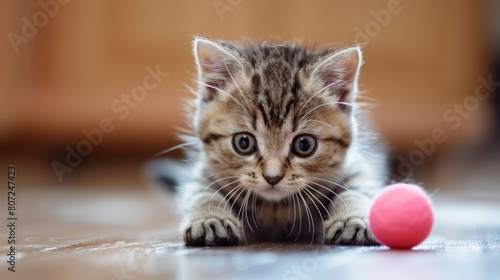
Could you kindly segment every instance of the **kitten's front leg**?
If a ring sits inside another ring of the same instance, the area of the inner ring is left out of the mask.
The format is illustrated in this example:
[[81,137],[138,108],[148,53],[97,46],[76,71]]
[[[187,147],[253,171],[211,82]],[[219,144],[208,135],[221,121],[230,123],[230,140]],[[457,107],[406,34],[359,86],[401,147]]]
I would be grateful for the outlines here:
[[238,245],[241,239],[241,226],[238,219],[231,211],[231,204],[227,205],[225,199],[220,193],[206,192],[200,192],[184,200],[185,204],[185,212],[181,229],[185,244],[189,246],[231,246]]
[[344,191],[335,198],[333,205],[330,205],[329,210],[331,218],[324,222],[325,232],[324,243],[335,245],[362,245],[367,246],[374,245],[378,245],[378,243],[373,236],[368,226],[368,218],[371,199],[365,194],[355,191]]

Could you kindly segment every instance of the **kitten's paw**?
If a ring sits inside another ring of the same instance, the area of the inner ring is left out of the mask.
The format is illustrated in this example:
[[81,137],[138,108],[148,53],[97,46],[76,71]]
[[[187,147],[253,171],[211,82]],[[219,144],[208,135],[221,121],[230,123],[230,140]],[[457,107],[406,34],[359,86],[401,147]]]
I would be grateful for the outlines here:
[[380,245],[375,239],[368,226],[367,218],[360,216],[346,216],[348,217],[334,218],[328,220],[324,222],[325,234],[324,243],[334,245],[352,245],[371,246]]
[[217,217],[213,216],[211,217],[205,217],[194,220],[188,228],[184,230],[184,241],[187,246],[233,246],[238,245],[240,238],[237,219],[233,217]]

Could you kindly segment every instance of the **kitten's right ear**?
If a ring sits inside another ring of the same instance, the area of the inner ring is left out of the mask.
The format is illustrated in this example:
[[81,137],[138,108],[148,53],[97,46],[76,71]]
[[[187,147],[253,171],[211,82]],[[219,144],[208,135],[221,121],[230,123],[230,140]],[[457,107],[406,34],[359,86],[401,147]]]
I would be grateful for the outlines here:
[[357,92],[357,82],[361,65],[362,65],[362,54],[359,46],[354,46],[337,52],[331,55],[319,63],[312,72],[312,77],[321,81],[323,81],[327,93],[333,93],[330,95],[338,97],[340,102],[352,102]]
[[243,72],[243,66],[236,56],[219,44],[203,38],[196,37],[193,43],[193,49],[198,71],[198,81],[200,84],[200,88],[199,92],[202,96],[204,100],[211,100],[216,97],[220,90],[224,90],[224,88],[228,83],[233,82],[235,78]]

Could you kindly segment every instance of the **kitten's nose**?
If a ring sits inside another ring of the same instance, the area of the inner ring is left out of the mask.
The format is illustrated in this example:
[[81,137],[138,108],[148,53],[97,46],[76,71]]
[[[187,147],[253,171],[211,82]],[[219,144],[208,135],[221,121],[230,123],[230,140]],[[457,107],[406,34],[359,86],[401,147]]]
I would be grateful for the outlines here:
[[281,181],[281,179],[285,176],[281,175],[278,175],[268,176],[264,174],[263,176],[266,181],[271,185],[275,185]]

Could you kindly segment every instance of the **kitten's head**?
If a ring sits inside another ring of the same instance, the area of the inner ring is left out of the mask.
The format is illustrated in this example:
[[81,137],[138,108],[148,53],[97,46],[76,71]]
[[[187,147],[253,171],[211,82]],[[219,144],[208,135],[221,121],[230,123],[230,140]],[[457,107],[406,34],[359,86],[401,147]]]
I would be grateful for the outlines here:
[[311,51],[294,45],[251,45],[241,46],[223,42],[218,43],[197,37],[194,42],[194,53],[198,69],[198,96],[196,112],[194,119],[194,133],[203,141],[203,152],[210,166],[210,171],[216,173],[218,178],[227,177],[238,179],[237,183],[266,199],[278,200],[314,184],[317,179],[332,177],[342,164],[353,137],[353,103],[357,88],[357,80],[362,59],[359,46],[338,50]]

